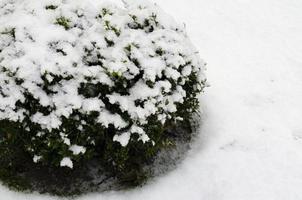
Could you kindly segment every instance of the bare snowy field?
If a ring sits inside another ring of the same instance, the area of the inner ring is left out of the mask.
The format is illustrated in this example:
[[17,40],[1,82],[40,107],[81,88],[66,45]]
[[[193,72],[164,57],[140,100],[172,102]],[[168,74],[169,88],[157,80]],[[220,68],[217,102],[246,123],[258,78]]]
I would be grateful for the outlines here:
[[[208,62],[207,76],[211,85],[201,99],[204,112],[201,132],[188,156],[177,169],[151,182],[145,187],[125,192],[114,192],[80,197],[79,200],[95,200],[99,199],[110,200],[176,200],[180,199],[197,200],[285,200],[297,200],[302,198],[302,70],[302,0],[234,0],[230,1],[220,0],[156,0],[161,7],[181,21],[186,22],[187,28],[193,42],[200,51],[202,58]],[[37,195],[27,195],[11,192],[0,186],[0,200],[53,200],[57,198]]]

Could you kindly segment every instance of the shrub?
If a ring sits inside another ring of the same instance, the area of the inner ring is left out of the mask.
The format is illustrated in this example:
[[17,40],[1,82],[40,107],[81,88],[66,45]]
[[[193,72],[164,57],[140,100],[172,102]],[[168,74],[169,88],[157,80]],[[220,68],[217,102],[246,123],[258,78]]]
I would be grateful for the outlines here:
[[129,171],[140,170],[143,163],[150,162],[154,156],[166,143],[165,131],[174,124],[188,122],[194,113],[198,111],[198,95],[206,85],[203,73],[204,64],[188,38],[183,26],[178,24],[155,5],[144,1],[130,1],[124,4],[87,0],[46,1],[12,0],[5,0],[0,3],[0,131],[0,154],[6,158],[22,155],[30,157],[33,164],[57,168],[61,167],[73,169],[81,167],[86,161],[96,157],[119,177],[126,177]]

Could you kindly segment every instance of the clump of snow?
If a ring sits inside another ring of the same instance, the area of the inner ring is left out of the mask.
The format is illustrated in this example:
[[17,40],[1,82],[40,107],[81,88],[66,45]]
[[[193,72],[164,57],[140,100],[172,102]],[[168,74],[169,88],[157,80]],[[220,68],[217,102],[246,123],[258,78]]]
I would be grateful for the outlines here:
[[116,141],[120,143],[123,147],[127,146],[128,143],[130,139],[130,134],[131,136],[130,132],[124,132],[123,134],[119,135],[115,135],[113,139],[113,141]]
[[82,146],[75,145],[71,145],[73,146],[70,146],[69,150],[73,152],[74,155],[78,155],[82,153],[83,155],[86,151],[86,148]]
[[60,166],[63,167],[68,167],[72,169],[73,167],[73,163],[71,159],[72,158],[66,157],[62,159],[60,163]]
[[33,158],[33,162],[36,163],[43,157],[35,155]]

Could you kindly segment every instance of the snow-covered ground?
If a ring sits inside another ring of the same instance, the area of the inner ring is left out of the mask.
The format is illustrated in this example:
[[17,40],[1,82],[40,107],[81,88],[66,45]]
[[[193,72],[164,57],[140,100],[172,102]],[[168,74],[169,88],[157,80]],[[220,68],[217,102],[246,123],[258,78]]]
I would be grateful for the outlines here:
[[[302,48],[302,0],[234,0],[230,1],[220,0],[155,0],[163,9],[176,17],[178,21],[186,22],[188,32],[193,42],[200,51],[201,55],[208,63],[207,75],[211,86],[201,98],[202,104],[204,110],[202,127],[200,133],[186,159],[179,165],[177,169],[151,182],[147,186],[129,191],[96,194],[80,197],[79,200],[176,200],[180,199],[197,200],[297,200],[302,199]],[[57,198],[30,194],[26,195],[12,192],[1,186],[0,191],[0,200],[53,200]]]

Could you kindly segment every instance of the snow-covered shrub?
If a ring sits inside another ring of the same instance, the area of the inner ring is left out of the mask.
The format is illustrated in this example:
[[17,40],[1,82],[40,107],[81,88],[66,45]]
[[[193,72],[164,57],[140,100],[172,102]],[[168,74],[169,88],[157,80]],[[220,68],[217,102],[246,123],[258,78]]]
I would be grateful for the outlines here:
[[117,172],[123,172],[151,159],[164,144],[164,131],[172,125],[189,119],[198,109],[198,94],[203,90],[205,83],[203,72],[204,64],[188,38],[183,25],[177,23],[155,5],[143,0],[108,1],[94,0],[1,0],[0,6],[0,145],[18,144],[22,151],[29,155],[34,163],[48,166],[74,168],[86,160],[96,156],[107,166]]

